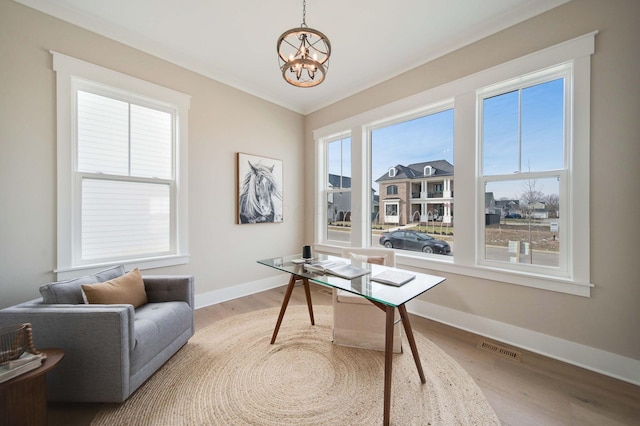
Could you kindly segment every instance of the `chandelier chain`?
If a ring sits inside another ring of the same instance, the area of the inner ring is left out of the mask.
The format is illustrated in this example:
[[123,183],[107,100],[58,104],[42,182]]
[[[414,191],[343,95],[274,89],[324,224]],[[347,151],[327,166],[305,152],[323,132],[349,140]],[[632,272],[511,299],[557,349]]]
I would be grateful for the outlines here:
[[303,23],[302,21],[301,27],[307,27],[306,22],[306,0],[303,0]]

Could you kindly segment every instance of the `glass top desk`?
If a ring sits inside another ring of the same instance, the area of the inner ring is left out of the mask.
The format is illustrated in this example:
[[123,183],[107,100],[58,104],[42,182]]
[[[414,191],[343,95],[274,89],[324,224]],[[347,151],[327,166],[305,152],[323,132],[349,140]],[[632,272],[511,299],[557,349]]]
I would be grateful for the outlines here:
[[[272,345],[275,341],[291,295],[296,282],[301,280],[304,286],[311,324],[315,325],[309,285],[309,281],[350,292],[364,297],[385,312],[385,366],[384,389],[384,411],[383,424],[388,426],[390,414],[393,343],[393,330],[395,309],[398,309],[422,384],[426,382],[406,308],[405,303],[433,288],[443,282],[446,278],[411,271],[416,277],[412,280],[399,287],[379,283],[371,280],[371,276],[393,268],[351,260],[351,264],[372,271],[369,274],[349,280],[332,275],[305,271],[303,264],[292,262],[300,258],[300,254],[290,256],[259,260],[260,264],[291,274],[271,341]],[[315,260],[343,260],[349,264],[349,260],[334,256],[316,255]]]

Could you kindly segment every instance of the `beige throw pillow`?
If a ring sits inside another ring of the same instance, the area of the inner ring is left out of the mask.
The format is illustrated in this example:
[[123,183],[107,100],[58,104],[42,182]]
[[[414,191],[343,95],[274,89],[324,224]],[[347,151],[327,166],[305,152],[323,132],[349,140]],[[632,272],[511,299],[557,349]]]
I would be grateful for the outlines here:
[[385,265],[386,261],[386,256],[370,256],[353,253],[351,253],[351,257],[352,259],[357,261],[370,263],[372,264]]
[[88,304],[131,304],[136,308],[145,304],[148,302],[143,280],[139,271],[137,268],[121,276],[105,282],[97,284],[83,284],[81,287]]
[[386,257],[387,256],[368,256],[367,262],[369,263],[381,265],[385,265]]

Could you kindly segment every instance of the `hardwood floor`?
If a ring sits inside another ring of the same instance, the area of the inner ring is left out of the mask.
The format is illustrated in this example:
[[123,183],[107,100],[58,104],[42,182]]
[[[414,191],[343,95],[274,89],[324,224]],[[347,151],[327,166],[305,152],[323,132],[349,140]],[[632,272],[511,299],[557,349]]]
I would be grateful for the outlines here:
[[[640,387],[580,368],[488,340],[467,332],[416,316],[411,316],[413,330],[429,338],[454,359],[474,378],[504,425],[508,426],[549,425],[640,425]],[[196,331],[218,320],[234,315],[262,309],[280,306],[285,290],[285,286],[197,310],[195,315]],[[102,404],[76,404],[50,403],[48,425],[88,425],[100,408]],[[319,285],[311,284],[313,305],[331,304],[331,290]],[[479,341],[507,348],[508,356],[477,347]],[[306,304],[303,288],[295,288],[289,304]],[[510,351],[520,356],[511,356]]]

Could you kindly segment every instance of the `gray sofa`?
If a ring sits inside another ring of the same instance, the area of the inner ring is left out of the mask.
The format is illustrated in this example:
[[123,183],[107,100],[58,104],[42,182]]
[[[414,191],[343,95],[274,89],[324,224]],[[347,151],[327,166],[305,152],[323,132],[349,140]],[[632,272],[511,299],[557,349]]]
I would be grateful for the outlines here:
[[123,402],[194,335],[194,278],[190,276],[143,276],[148,303],[135,309],[129,304],[95,305],[84,304],[80,285],[103,282],[123,274],[124,268],[118,267],[70,281],[54,283],[41,287],[42,299],[37,299],[0,310],[0,326],[27,322],[32,324],[35,348],[55,347],[64,349],[65,357],[58,366],[47,374],[47,398],[52,401],[101,402]]

